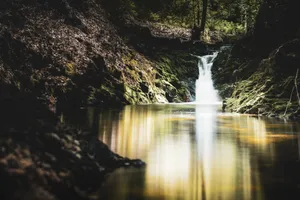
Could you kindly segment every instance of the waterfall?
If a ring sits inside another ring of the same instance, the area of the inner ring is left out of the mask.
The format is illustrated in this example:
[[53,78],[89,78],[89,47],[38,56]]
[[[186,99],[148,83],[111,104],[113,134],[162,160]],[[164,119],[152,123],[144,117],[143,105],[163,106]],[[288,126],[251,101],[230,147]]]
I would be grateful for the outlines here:
[[213,64],[214,59],[217,57],[218,53],[219,52],[215,52],[211,55],[199,56],[197,56],[199,60],[198,62],[199,76],[197,80],[196,81],[196,103],[207,104],[213,104],[220,103],[220,98],[218,97],[217,90],[214,89],[211,72],[211,68]]

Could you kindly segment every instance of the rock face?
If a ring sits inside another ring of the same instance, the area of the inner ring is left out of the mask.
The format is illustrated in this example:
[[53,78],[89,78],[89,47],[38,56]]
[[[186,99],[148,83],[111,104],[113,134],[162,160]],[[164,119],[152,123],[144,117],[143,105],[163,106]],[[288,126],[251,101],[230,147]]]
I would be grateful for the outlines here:
[[300,18],[299,13],[295,8],[296,1],[290,0],[281,0],[271,1],[265,0],[260,9],[253,34],[239,41],[233,46],[220,53],[213,67],[213,76],[215,84],[221,95],[227,101],[227,111],[246,113],[260,114],[272,116],[292,117],[299,117],[300,100],[299,97],[299,74],[297,77],[297,71],[300,65],[300,43],[299,36],[300,24],[293,19]]

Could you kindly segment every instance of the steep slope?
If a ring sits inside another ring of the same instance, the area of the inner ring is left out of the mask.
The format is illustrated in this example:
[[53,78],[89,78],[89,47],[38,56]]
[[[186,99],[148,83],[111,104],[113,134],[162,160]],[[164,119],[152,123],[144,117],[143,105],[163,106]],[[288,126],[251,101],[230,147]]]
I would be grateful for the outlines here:
[[[63,0],[45,1],[14,0],[1,2],[0,10],[0,53],[1,99],[8,98],[30,94],[46,101],[47,104],[54,105],[58,102],[68,102],[76,105],[95,104],[149,103],[154,102],[183,101],[189,93],[188,87],[178,77],[177,69],[182,66],[173,66],[163,61],[164,58],[153,59],[144,56],[143,52],[139,53],[134,46],[122,38],[114,25],[107,19],[107,15],[98,2],[93,0],[85,1],[78,0],[74,1]],[[193,66],[185,71],[195,71]],[[193,59],[186,54],[185,58]],[[181,91],[177,97],[177,90]],[[160,67],[163,62],[166,66]],[[177,84],[175,87],[171,82]],[[168,73],[161,73],[168,70]]]

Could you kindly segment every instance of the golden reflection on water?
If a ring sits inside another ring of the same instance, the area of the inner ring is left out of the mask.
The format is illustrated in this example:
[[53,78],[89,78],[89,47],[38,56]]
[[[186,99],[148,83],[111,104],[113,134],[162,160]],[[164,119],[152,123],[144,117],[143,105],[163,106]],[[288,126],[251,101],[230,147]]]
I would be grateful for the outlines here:
[[[186,108],[167,106],[127,106],[123,111],[115,115],[109,114],[101,114],[99,118],[99,138],[107,144],[114,151],[123,156],[131,158],[140,158],[147,163],[147,167],[138,173],[144,179],[135,182],[126,176],[126,170],[118,173],[106,182],[109,188],[115,192],[110,195],[110,199],[131,199],[127,197],[137,196],[141,199],[182,199],[191,200],[206,199],[210,200],[255,199],[264,199],[264,195],[256,159],[252,157],[253,152],[265,155],[272,164],[276,151],[274,147],[275,142],[291,139],[296,136],[284,134],[294,131],[288,126],[280,126],[268,124],[264,120],[248,116],[218,115],[215,107],[203,106],[190,107]],[[133,175],[132,179],[139,179]]]

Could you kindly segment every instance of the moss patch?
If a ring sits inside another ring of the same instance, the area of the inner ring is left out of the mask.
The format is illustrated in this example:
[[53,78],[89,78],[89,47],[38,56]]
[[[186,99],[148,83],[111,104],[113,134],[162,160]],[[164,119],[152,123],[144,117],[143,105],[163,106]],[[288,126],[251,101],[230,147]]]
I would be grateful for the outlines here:
[[[223,53],[224,60],[217,62],[214,71],[214,77],[217,89],[219,90],[221,95],[226,101],[228,111],[247,113],[261,114],[270,116],[293,117],[297,117],[299,114],[299,110],[300,106],[298,102],[297,91],[295,86],[300,84],[299,76],[295,83],[295,79],[297,68],[299,67],[300,55],[295,46],[300,47],[300,42],[297,40],[292,40],[285,43],[271,52],[267,57],[263,58],[255,57],[256,58],[246,57],[246,60],[239,58],[241,55],[236,58],[230,49]],[[235,65],[230,65],[230,63],[235,63]],[[285,70],[288,66],[289,70]]]

